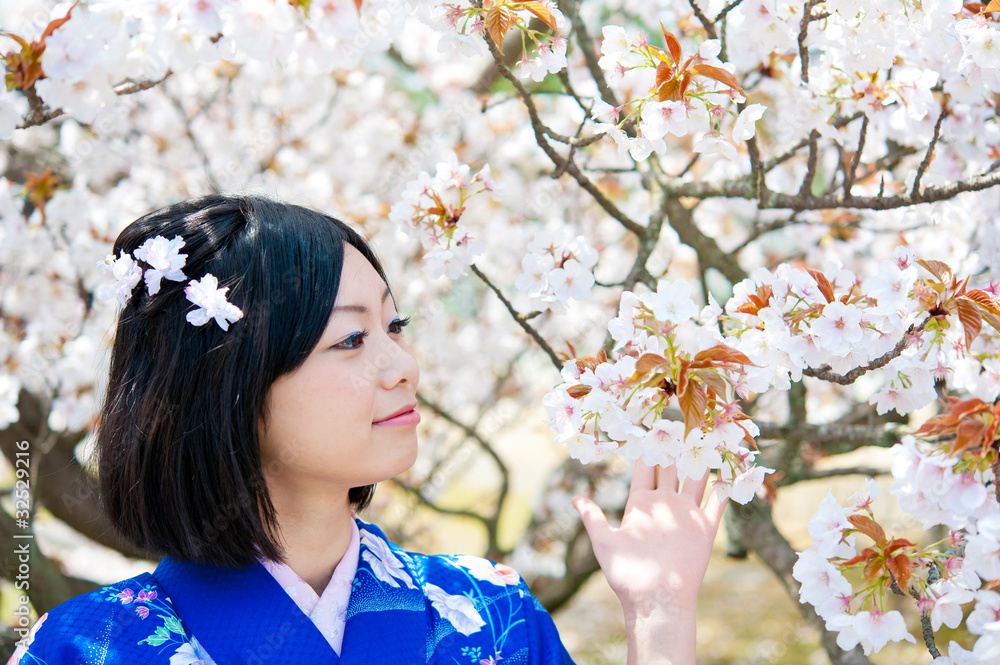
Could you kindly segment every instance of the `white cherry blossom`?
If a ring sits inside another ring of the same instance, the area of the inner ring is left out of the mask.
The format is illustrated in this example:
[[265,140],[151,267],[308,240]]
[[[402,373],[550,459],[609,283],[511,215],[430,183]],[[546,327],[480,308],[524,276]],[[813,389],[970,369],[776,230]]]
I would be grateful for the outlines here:
[[135,258],[146,263],[149,267],[144,270],[143,276],[150,295],[156,295],[159,291],[162,279],[177,281],[183,281],[187,279],[182,269],[185,265],[187,254],[180,254],[180,249],[184,247],[184,239],[180,236],[175,236],[168,240],[161,235],[147,240],[132,253]]
[[185,290],[186,298],[198,308],[187,313],[186,320],[196,326],[201,326],[213,320],[217,323],[222,330],[227,331],[230,324],[235,322],[242,318],[243,312],[236,306],[228,302],[226,298],[228,287],[219,288],[217,278],[213,275],[207,274],[199,280],[191,280]]

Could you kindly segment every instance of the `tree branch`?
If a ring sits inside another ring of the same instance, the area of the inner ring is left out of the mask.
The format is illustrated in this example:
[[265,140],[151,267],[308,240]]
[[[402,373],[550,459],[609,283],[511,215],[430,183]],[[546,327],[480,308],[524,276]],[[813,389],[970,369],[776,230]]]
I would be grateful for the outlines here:
[[932,161],[936,145],[940,137],[940,133],[943,122],[948,113],[946,100],[942,102],[942,107],[936,122],[932,139],[928,146],[923,159],[918,168],[911,192],[911,197],[918,197],[920,190],[920,183],[923,176]]
[[497,286],[473,263],[470,268],[474,274],[478,277],[494,292],[504,305],[515,321],[542,349],[546,353],[557,370],[561,372],[564,363],[560,360],[557,354],[537,330],[530,325],[525,317],[517,312],[510,301],[506,298]]
[[851,475],[859,475],[869,477],[873,477],[886,474],[887,470],[874,467],[859,466],[849,467],[819,470],[810,470],[802,474],[801,480],[812,480],[830,478]]
[[766,423],[757,423],[761,432],[759,440],[786,440],[791,437],[798,438],[818,448],[825,454],[832,455],[851,452],[865,446],[890,447],[899,441],[905,431],[904,427],[897,425],[875,424],[865,425],[837,422],[820,424],[803,423],[798,425]]
[[558,172],[565,172],[574,178],[583,189],[589,193],[606,212],[633,233],[641,236],[644,232],[644,227],[632,220],[613,204],[579,168],[572,159],[565,159],[554,150],[545,137],[552,131],[542,122],[530,93],[504,63],[495,43],[487,34],[485,38],[491,53],[500,72],[513,86],[526,106],[537,143],[555,165]]
[[848,169],[845,173],[845,178],[843,187],[843,191],[845,198],[851,198],[851,190],[855,181],[857,169],[858,169],[862,152],[865,144],[867,131],[869,122],[869,117],[865,115],[862,122],[857,149],[852,157],[850,165]]
[[[572,29],[577,38],[577,43],[584,58],[585,63],[597,87],[602,100],[612,106],[617,107],[618,103],[613,92],[610,87],[599,64],[599,60],[593,49],[594,42],[591,38],[585,25],[579,14],[579,2],[575,0],[567,0],[560,3],[560,7],[566,14],[572,24]],[[492,39],[487,42],[492,45]]]
[[720,11],[713,21],[713,23],[717,23],[720,19],[724,19],[731,10],[735,8],[741,4],[743,0],[731,0],[731,2],[727,3]]
[[409,484],[398,477],[395,477],[390,480],[402,489],[414,496],[420,503],[438,513],[455,516],[466,517],[482,522],[485,526],[488,522],[488,518],[478,513],[466,509],[448,508],[439,505],[429,498],[425,496],[419,487]]
[[830,371],[827,365],[817,369],[809,368],[802,371],[804,375],[813,377],[830,382],[842,385],[849,385],[868,372],[875,369],[881,368],[900,355],[909,343],[909,338],[923,330],[932,318],[928,316],[919,324],[911,324],[894,348],[882,356],[872,361],[867,365],[856,368],[843,375],[838,374]]
[[812,8],[822,0],[808,0],[803,7],[803,14],[800,23],[800,31],[798,37],[798,42],[801,71],[801,80],[805,83],[809,83],[809,53],[805,43],[808,33],[809,23],[815,18],[811,13]]
[[[846,197],[842,193],[819,196],[770,192],[760,207],[764,209],[783,208],[794,210],[815,210],[839,208],[878,210],[888,210],[951,199],[961,193],[986,190],[1000,184],[1000,173],[973,176],[968,179],[924,188],[915,198],[911,193],[888,196],[880,195],[869,197]],[[721,197],[755,199],[754,187],[748,178],[716,183],[697,182],[679,183],[669,183],[665,186],[676,196],[703,199]]]
[[818,159],[818,145],[819,134],[816,130],[812,130],[808,139],[809,152],[807,160],[807,171],[799,190],[799,197],[808,197],[812,195],[812,189],[815,178]]
[[714,268],[724,275],[730,282],[734,284],[746,278],[746,274],[732,257],[721,249],[713,238],[704,234],[695,224],[692,211],[684,207],[677,197],[665,193],[667,216],[670,226],[677,232],[681,242],[693,248],[697,253],[700,259],[706,266]]
[[503,557],[507,552],[501,549],[498,542],[498,530],[499,516],[502,511],[509,492],[510,480],[510,473],[507,466],[490,443],[485,440],[474,428],[460,421],[439,405],[429,400],[419,392],[417,396],[418,401],[429,408],[438,416],[463,431],[466,436],[476,442],[483,451],[493,460],[501,475],[501,484],[496,499],[495,508],[491,517],[482,517],[483,521],[487,528],[489,550],[486,555],[487,558],[496,559]]
[[[23,92],[29,103],[29,112],[24,118],[22,123],[17,126],[18,130],[41,125],[66,113],[62,108],[50,109],[40,97],[33,84]],[[134,81],[128,78],[114,87],[114,92],[120,96],[132,94],[155,87],[171,76],[172,72],[168,71],[162,78],[155,80]]]
[[704,13],[695,0],[688,0],[689,3],[695,15],[699,20],[704,28],[709,39],[717,39],[718,35],[713,20],[710,20]]

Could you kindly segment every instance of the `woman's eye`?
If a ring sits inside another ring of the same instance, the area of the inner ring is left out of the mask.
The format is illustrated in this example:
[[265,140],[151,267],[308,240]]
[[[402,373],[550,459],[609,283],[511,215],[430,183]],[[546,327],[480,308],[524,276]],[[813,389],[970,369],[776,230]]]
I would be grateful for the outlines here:
[[403,318],[396,318],[389,324],[388,331],[394,334],[401,334],[404,327],[410,324],[410,317],[405,317]]
[[334,345],[334,348],[347,349],[352,349],[359,348],[363,343],[363,339],[368,335],[367,331],[360,331],[349,336],[340,342]]

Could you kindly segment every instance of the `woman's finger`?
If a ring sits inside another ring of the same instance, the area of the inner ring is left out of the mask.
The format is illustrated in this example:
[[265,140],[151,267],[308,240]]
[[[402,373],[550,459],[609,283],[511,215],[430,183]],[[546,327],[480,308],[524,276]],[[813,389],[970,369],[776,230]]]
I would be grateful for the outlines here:
[[700,507],[711,472],[707,469],[702,478],[696,480],[689,478],[684,481],[684,486],[682,492],[689,495],[695,503]]
[[711,525],[714,529],[718,529],[718,527],[725,509],[728,504],[728,498],[719,499],[719,494],[715,491],[711,491],[705,505],[703,512]]
[[593,544],[603,541],[605,537],[612,532],[612,528],[608,522],[603,510],[592,500],[583,496],[575,496],[570,500],[573,506],[581,516],[581,520]]
[[660,466],[656,467],[656,489],[661,490],[665,490],[669,492],[677,492],[679,487],[676,465],[670,465],[665,467]]
[[641,459],[635,461],[630,487],[630,494],[640,491],[647,490],[651,490],[656,488],[656,467],[647,466]]

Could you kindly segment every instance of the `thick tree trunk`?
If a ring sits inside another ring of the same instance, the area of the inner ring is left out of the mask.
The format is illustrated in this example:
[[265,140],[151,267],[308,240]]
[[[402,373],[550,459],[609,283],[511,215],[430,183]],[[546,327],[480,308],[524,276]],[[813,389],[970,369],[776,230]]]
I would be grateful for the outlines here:
[[[732,533],[747,547],[756,553],[775,575],[795,602],[799,605],[798,596],[799,583],[792,578],[792,569],[797,559],[794,549],[777,529],[773,521],[770,507],[757,499],[744,506],[733,504],[728,508],[732,511],[730,528]],[[871,665],[871,661],[864,655],[859,646],[850,651],[845,651],[836,644],[837,634],[826,629],[823,621],[808,605],[800,605],[800,610],[807,621],[819,630],[821,642],[833,665]]]

